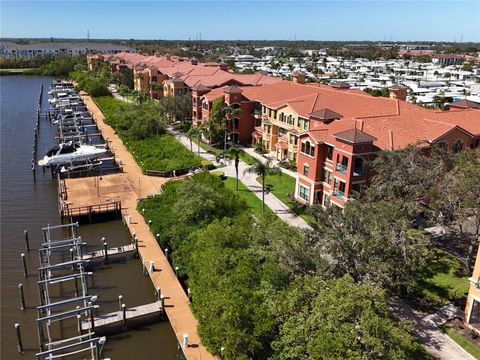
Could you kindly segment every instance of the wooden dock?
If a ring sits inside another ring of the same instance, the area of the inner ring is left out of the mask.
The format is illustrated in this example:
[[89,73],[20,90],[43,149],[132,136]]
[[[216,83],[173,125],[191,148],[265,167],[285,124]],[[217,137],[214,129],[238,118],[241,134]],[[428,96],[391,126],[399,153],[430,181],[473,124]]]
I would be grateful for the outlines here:
[[[144,317],[158,315],[162,315],[161,302],[159,301],[156,302],[126,309],[125,314],[125,321],[123,317],[123,311],[118,311],[94,317],[94,331],[102,331],[102,328],[123,325],[124,321],[128,323],[129,320],[138,319]],[[91,320],[84,320],[81,325],[82,331],[90,331],[91,327]]]
[[[127,245],[113,248],[107,249],[107,257],[116,255],[127,254],[136,251],[136,247],[135,244],[129,244],[131,245]],[[82,254],[82,260],[89,260],[101,258],[105,258],[105,250],[101,250],[95,251],[91,253],[86,254]]]
[[184,334],[188,334],[188,346],[181,348],[187,360],[200,360],[219,359],[219,357],[210,354],[201,342],[197,331],[198,321],[193,315],[188,297],[177,278],[175,273],[142,215],[137,209],[137,200],[152,194],[157,194],[161,192],[161,186],[169,180],[168,178],[145,176],[133,157],[113,129],[104,122],[104,117],[100,110],[89,96],[82,95],[85,104],[93,116],[104,137],[109,139],[109,147],[115,151],[116,158],[121,160],[125,175],[131,185],[131,191],[126,191],[122,201],[122,212],[124,219],[131,219],[126,222],[131,235],[135,234],[138,240],[139,254],[146,266],[153,260],[155,272],[147,272],[155,289],[160,288],[162,293],[165,297],[165,312],[171,324],[179,345],[184,343]]

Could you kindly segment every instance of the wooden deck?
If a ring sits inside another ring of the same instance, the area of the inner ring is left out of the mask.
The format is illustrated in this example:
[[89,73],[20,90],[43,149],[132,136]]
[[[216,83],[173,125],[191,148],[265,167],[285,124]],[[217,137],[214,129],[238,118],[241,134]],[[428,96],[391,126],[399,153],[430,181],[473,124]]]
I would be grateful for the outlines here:
[[[162,311],[161,308],[161,303],[158,301],[156,302],[126,309],[126,321],[134,319],[137,319],[141,317],[149,316],[157,314],[160,315]],[[123,314],[121,310],[114,312],[94,317],[94,324],[95,330],[101,330],[102,327],[117,325],[123,324]],[[83,331],[90,331],[91,327],[91,320],[83,320],[81,326]]]
[[[125,254],[127,254],[135,251],[136,249],[135,245],[133,244],[129,244],[131,245],[126,245],[124,246],[107,249],[107,255],[110,256]],[[104,258],[105,256],[105,251],[103,250],[99,250],[94,252],[82,255],[82,259],[85,260],[90,260],[100,258]]]
[[[146,197],[150,194],[157,194],[161,192],[161,185],[165,183],[170,179],[158,177],[145,176],[133,157],[124,145],[112,128],[104,123],[104,116],[89,96],[81,95],[88,109],[92,113],[95,120],[104,137],[108,137],[110,149],[114,150],[117,159],[121,160],[124,171],[123,175],[127,177],[131,190],[117,193],[122,194],[122,212],[125,218],[130,215],[132,220],[127,226],[131,234],[136,234],[138,239],[139,253],[145,264],[149,264],[150,260],[154,262],[155,271],[148,274],[155,288],[160,288],[162,293],[165,297],[165,310],[179,343],[183,345],[183,336],[186,332],[189,337],[189,347],[182,349],[187,360],[197,360],[220,359],[210,354],[200,340],[197,330],[198,323],[191,310],[189,301],[173,270],[154,236],[150,230],[143,217],[136,209],[138,198]],[[71,196],[69,191],[67,181],[67,189],[69,200]],[[102,186],[100,190],[103,195]]]

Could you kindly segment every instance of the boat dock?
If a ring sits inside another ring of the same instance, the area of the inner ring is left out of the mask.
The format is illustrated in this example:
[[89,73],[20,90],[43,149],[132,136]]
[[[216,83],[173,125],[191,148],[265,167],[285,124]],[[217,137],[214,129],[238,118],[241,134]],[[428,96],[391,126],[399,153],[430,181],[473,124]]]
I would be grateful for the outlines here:
[[[121,310],[114,312],[98,316],[93,318],[94,331],[102,333],[106,332],[111,333],[115,331],[115,328],[121,331],[123,327],[125,327],[128,322],[141,318],[150,317],[154,317],[159,318],[163,313],[162,304],[161,300],[156,302],[152,303],[130,308],[125,308]],[[92,322],[84,320],[81,325],[82,331],[90,332],[92,327]]]
[[[123,255],[135,252],[136,248],[135,244],[129,244],[131,245],[127,245],[119,247],[112,248],[105,250],[100,250],[92,252],[93,253],[82,254],[81,257],[82,260],[92,260],[101,258],[105,258],[107,262],[108,261],[108,257],[111,256],[119,255]],[[106,242],[105,245],[106,247]]]
[[[131,189],[123,192],[121,203],[123,219],[130,232],[137,242],[139,255],[146,271],[152,282],[155,289],[160,289],[165,300],[165,313],[172,326],[179,344],[182,344],[182,350],[187,360],[198,360],[217,359],[219,358],[210,354],[201,342],[197,331],[198,321],[194,316],[190,307],[190,302],[167,258],[142,215],[137,209],[137,201],[141,198],[160,193],[162,185],[167,182],[168,178],[157,177],[144,175],[142,171],[129,151],[112,128],[104,123],[104,116],[92,99],[88,96],[81,94],[83,100],[89,111],[93,116],[104,137],[108,139],[110,148],[114,150],[117,158],[121,160],[125,176],[131,185]],[[68,199],[73,201],[74,197],[69,191],[69,183],[66,182]],[[189,339],[185,345],[185,335]],[[103,189],[100,185],[100,194]]]

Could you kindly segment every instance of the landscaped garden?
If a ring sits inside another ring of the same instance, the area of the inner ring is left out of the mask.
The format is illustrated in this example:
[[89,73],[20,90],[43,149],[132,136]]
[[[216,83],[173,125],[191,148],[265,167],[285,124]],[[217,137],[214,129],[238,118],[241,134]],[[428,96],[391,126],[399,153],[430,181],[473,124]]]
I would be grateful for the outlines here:
[[[251,210],[254,215],[258,217],[262,216],[262,201],[240,181],[238,183],[239,190],[236,193],[239,197],[245,201],[247,205]],[[229,177],[224,180],[225,187],[230,190],[235,191],[236,178]],[[273,214],[272,210],[265,206],[265,212]]]

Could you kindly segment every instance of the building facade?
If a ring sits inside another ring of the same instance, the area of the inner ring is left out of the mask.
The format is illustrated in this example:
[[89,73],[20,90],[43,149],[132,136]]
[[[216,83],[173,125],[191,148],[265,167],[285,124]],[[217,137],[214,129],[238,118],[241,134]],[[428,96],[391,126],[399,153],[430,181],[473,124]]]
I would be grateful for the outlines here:
[[470,328],[476,332],[480,334],[480,247],[479,247],[473,272],[472,276],[469,278],[470,284],[464,316],[464,323]]

